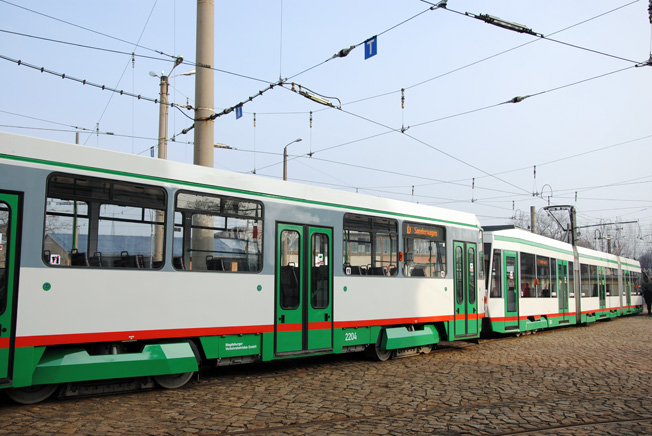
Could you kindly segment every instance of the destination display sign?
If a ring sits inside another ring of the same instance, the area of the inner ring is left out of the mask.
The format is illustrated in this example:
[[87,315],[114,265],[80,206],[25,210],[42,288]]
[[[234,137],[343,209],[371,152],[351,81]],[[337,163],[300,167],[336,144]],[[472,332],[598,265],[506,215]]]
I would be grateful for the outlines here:
[[428,240],[440,242],[445,242],[445,237],[444,228],[439,226],[434,226],[417,223],[403,222],[403,235],[406,237],[411,237]]

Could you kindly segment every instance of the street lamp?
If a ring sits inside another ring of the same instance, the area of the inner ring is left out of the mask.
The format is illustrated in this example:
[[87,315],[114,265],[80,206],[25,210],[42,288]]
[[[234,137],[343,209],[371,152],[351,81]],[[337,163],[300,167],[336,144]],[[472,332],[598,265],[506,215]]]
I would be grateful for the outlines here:
[[159,125],[158,148],[158,159],[167,159],[167,143],[168,121],[168,95],[169,79],[180,76],[188,76],[193,75],[197,72],[194,70],[171,76],[170,75],[174,69],[183,62],[183,57],[180,56],[176,58],[174,65],[167,76],[162,72],[160,76],[153,72],[148,73],[151,77],[160,77],[160,104]]
[[293,143],[300,142],[303,140],[299,138],[289,143],[284,147],[283,162],[283,180],[286,181],[287,179],[287,147]]
[[[175,68],[183,62],[183,57],[181,55],[175,59],[174,65],[167,76],[162,72],[160,76],[153,72],[148,73],[153,77],[160,77],[160,102],[159,125],[158,148],[158,159],[167,159],[167,144],[168,122],[168,93],[169,79],[182,75],[186,76],[195,74],[194,70],[183,73],[173,76],[169,76]],[[156,212],[156,220],[158,224],[155,228],[155,243],[153,261],[161,263],[163,259],[164,231],[162,224],[164,220],[164,212],[160,210]]]

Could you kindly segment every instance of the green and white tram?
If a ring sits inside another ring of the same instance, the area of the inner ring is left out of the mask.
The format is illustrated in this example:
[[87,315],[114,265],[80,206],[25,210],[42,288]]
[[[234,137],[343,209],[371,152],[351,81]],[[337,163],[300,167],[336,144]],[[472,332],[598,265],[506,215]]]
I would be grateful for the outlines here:
[[[429,351],[438,342],[479,337],[484,310],[483,234],[475,215],[325,189],[15,135],[0,132],[0,388],[19,403],[34,403],[55,393],[70,395],[79,390],[114,389],[106,380],[118,381],[121,387],[157,384],[170,389],[184,385],[199,368],[331,353],[367,351],[381,361],[399,355]],[[96,387],[87,383],[102,380]]]
[[640,290],[641,267],[638,261],[579,247],[575,248],[571,245],[520,229],[518,228],[485,228],[484,235],[487,273],[486,288],[486,307],[484,325],[486,332],[519,334],[523,332],[574,324],[587,323],[642,311],[643,301]]

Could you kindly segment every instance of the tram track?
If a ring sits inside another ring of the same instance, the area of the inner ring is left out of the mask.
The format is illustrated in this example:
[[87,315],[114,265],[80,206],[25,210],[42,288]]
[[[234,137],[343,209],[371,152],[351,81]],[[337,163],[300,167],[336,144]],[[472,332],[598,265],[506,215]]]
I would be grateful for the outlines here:
[[[614,397],[612,393],[605,394],[563,395],[556,395],[554,400],[542,402],[540,398],[519,398],[498,403],[494,402],[481,402],[460,406],[440,406],[429,408],[399,411],[367,415],[360,415],[292,423],[283,425],[247,429],[229,430],[217,433],[223,435],[241,435],[292,432],[310,427],[317,427],[359,423],[384,421],[390,419],[408,419],[423,416],[431,416],[439,414],[444,416],[461,414],[484,409],[497,409],[534,406],[543,407],[546,403],[552,408],[557,404],[564,401],[576,403],[585,400],[609,399]],[[471,432],[465,431],[464,434],[472,434],[498,436],[507,436],[525,434],[536,434],[544,432],[552,432],[566,429],[613,425],[621,423],[650,422],[652,425],[652,415],[645,415],[634,418],[624,417],[620,418],[603,420],[592,420],[566,424],[559,424],[536,427],[526,422],[516,424],[524,427],[517,429],[500,432],[485,431]],[[631,396],[631,401],[636,401],[640,398],[635,395],[648,392],[643,390],[630,391],[622,398]]]

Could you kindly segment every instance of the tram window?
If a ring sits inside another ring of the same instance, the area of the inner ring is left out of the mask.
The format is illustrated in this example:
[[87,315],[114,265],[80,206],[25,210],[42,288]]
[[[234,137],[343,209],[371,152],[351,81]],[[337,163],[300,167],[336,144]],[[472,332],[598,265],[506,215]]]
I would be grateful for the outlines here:
[[8,206],[4,203],[0,203],[0,246],[4,246],[2,250],[0,250],[0,315],[3,314],[6,309],[8,293],[7,286],[8,288],[7,282],[8,278],[6,273],[7,263],[6,253],[8,252],[8,229],[10,216]]
[[493,257],[491,276],[491,283],[490,298],[502,298],[502,289],[501,282],[502,272],[501,251],[499,250],[494,250]]
[[346,275],[396,276],[398,271],[398,221],[391,219],[351,214],[345,214],[343,224],[343,270]]
[[301,303],[301,298],[300,287],[301,279],[300,275],[302,270],[301,265],[300,247],[301,241],[300,235],[297,231],[291,230],[282,230],[280,238],[280,284],[279,303],[282,309],[287,310],[297,309]]
[[550,259],[547,257],[537,256],[537,278],[538,282],[537,291],[537,297],[551,297],[551,291],[550,277],[551,273],[550,268]]
[[520,256],[521,278],[521,290],[520,295],[524,298],[533,298],[537,297],[536,275],[535,262],[535,255],[528,253],[521,253]]
[[312,249],[311,258],[311,289],[310,291],[312,307],[316,309],[324,309],[328,307],[330,303],[329,299],[330,293],[330,262],[328,249],[329,245],[328,236],[329,235],[318,233],[312,235],[312,241],[311,245]]
[[456,300],[457,304],[462,304],[464,301],[464,267],[463,250],[461,246],[457,246],[455,249],[455,278]]
[[557,273],[558,275],[557,261],[553,258],[549,258],[550,265],[550,297],[557,297],[558,284]]
[[568,262],[568,293],[570,298],[574,298],[575,294],[574,287],[574,266],[573,262]]
[[405,277],[419,277],[442,278],[446,276],[446,236],[444,227],[405,222],[403,226],[405,261],[403,269]]
[[590,297],[591,295],[590,276],[590,272],[589,265],[585,264],[580,264],[580,287],[581,297]]
[[261,203],[249,200],[187,192],[179,192],[176,197],[174,226],[175,232],[173,243],[173,266],[180,270],[235,272],[259,272],[262,268],[263,207]]
[[607,268],[607,295],[615,296],[619,296],[618,279],[618,274],[617,269],[611,268]]
[[467,256],[468,254],[468,272],[469,276],[468,293],[468,302],[471,304],[475,304],[476,298],[476,272],[474,267],[477,263],[476,258],[475,248],[469,246]]
[[43,249],[43,261],[52,266],[119,268],[159,268],[163,262],[164,231],[166,200],[166,192],[161,188],[116,181],[61,174],[54,174],[48,180]]
[[598,270],[596,265],[589,265],[589,269],[590,273],[589,272],[590,282],[590,292],[589,297],[597,297],[599,296],[598,287],[599,282],[598,281]]

